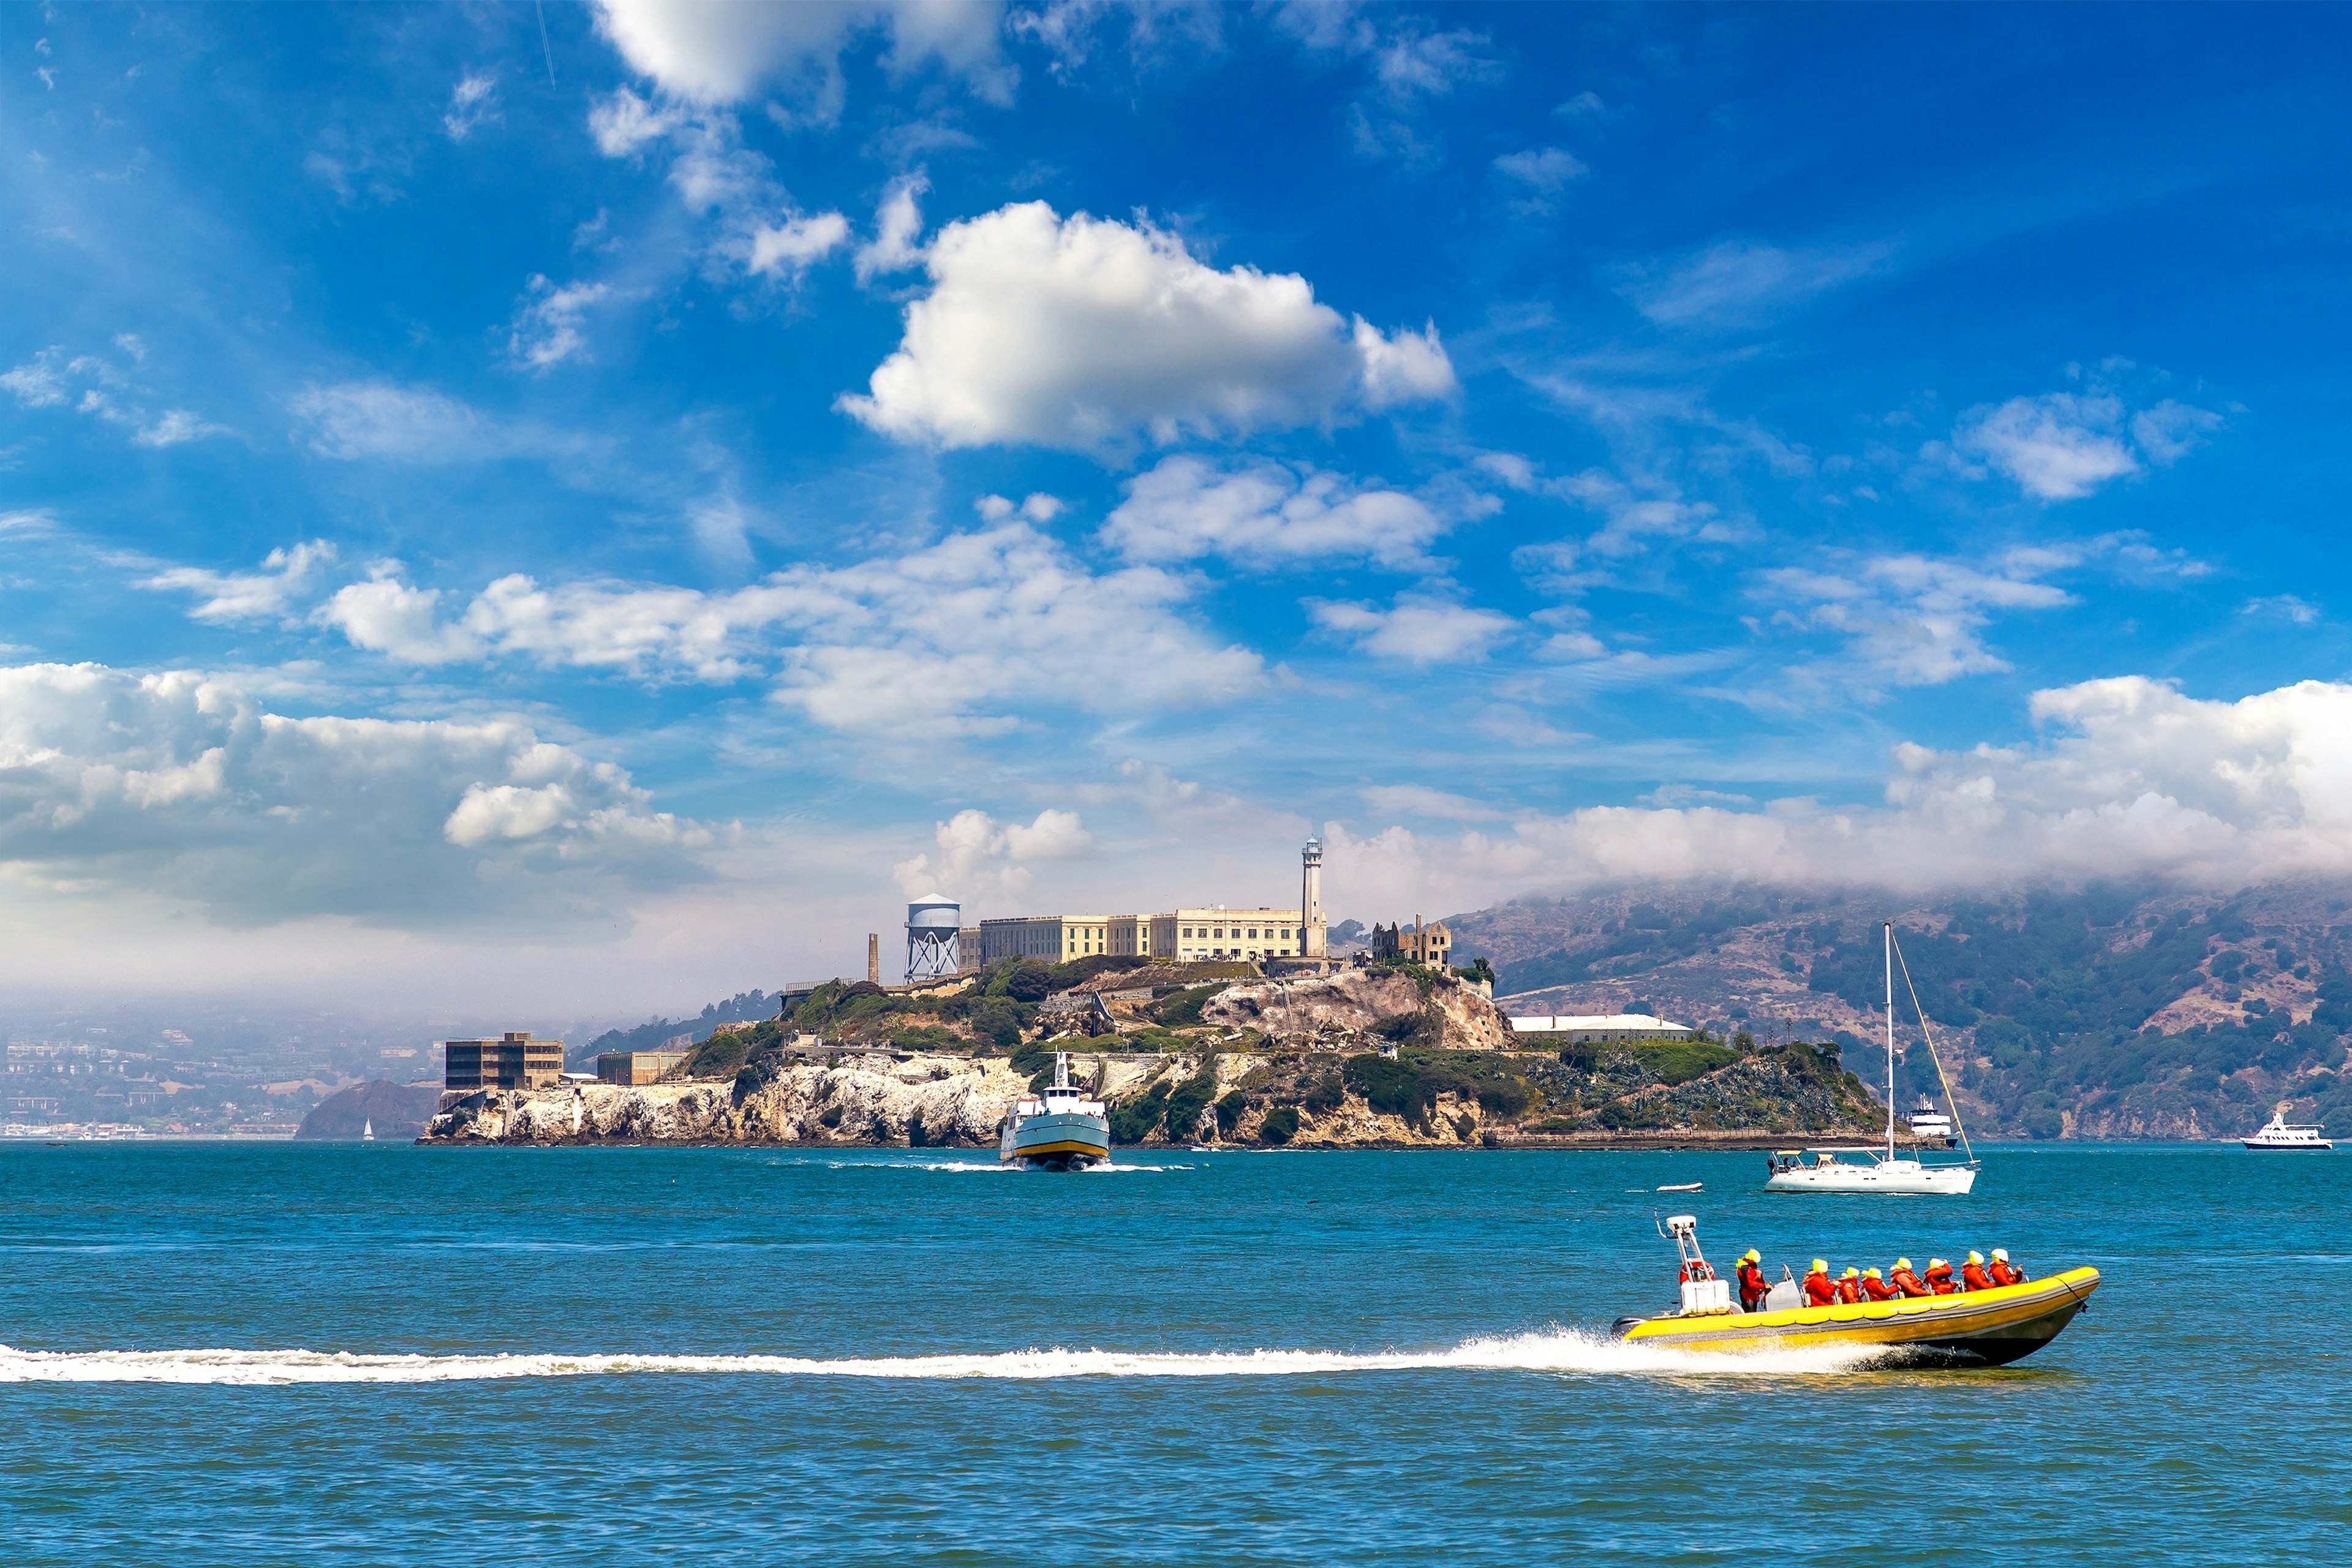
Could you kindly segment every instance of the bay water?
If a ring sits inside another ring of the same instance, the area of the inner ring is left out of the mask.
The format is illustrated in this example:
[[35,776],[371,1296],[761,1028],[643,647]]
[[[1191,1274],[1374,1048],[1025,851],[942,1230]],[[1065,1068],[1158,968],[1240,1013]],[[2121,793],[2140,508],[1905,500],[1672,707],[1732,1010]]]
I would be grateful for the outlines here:
[[[477,1563],[1024,1564],[1657,1562],[1971,1552],[2032,1563],[2336,1562],[2352,1554],[2351,1155],[2264,1155],[2230,1146],[1994,1145],[1970,1199],[1766,1194],[1762,1153],[1122,1152],[1114,1169],[1070,1174],[1002,1172],[989,1152],[420,1148],[398,1144],[6,1143],[0,1163],[0,1557],[12,1564]],[[2048,1349],[2007,1369],[1916,1369],[1817,1350],[1736,1361],[1624,1347],[1607,1336],[1612,1317],[1669,1304],[1675,1258],[1655,1218],[1687,1210],[1721,1265],[1752,1244],[1778,1265],[1880,1266],[2003,1246],[2037,1276],[2087,1262],[2105,1277],[2093,1307]]]

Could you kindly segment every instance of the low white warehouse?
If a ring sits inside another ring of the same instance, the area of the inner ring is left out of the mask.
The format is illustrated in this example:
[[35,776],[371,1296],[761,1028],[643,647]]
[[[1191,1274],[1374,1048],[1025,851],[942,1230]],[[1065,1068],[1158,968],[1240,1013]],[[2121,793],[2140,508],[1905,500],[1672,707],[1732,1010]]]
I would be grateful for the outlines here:
[[1511,1019],[1515,1035],[1539,1037],[1542,1043],[1578,1044],[1643,1038],[1687,1037],[1696,1033],[1694,1027],[1670,1022],[1650,1015],[1633,1015],[1525,1016]]

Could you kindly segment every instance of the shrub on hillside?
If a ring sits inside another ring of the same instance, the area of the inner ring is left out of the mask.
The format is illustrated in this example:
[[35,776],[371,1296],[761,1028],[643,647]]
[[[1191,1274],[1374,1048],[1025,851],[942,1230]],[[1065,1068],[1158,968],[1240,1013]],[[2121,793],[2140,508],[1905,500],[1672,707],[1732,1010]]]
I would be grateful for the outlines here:
[[1146,1094],[1112,1106],[1108,1114],[1110,1135],[1114,1143],[1129,1144],[1140,1142],[1160,1126],[1165,1118],[1169,1095],[1169,1086],[1160,1085]]
[[1737,1053],[1728,1047],[1692,1039],[1659,1039],[1631,1042],[1624,1050],[1667,1086],[1677,1086],[1723,1067],[1737,1059]]
[[1208,984],[1189,988],[1155,1002],[1149,1009],[1150,1016],[1162,1025],[1170,1026],[1197,1026],[1202,1020],[1202,1009],[1206,1001],[1224,988],[1222,984]]
[[1257,1140],[1262,1143],[1274,1146],[1285,1145],[1296,1136],[1300,1122],[1297,1110],[1289,1107],[1279,1107],[1268,1112],[1260,1124]]
[[1213,1055],[1205,1060],[1193,1077],[1185,1080],[1169,1096],[1165,1114],[1166,1126],[1172,1141],[1190,1141],[1196,1132],[1202,1113],[1216,1094],[1216,1058]]

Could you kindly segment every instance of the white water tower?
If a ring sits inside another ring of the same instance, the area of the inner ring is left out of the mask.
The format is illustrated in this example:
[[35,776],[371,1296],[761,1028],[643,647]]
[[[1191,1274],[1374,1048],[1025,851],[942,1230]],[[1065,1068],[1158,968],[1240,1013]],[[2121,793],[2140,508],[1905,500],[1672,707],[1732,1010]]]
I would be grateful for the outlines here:
[[906,980],[909,984],[952,978],[960,972],[961,902],[936,894],[908,902],[906,927],[908,941]]

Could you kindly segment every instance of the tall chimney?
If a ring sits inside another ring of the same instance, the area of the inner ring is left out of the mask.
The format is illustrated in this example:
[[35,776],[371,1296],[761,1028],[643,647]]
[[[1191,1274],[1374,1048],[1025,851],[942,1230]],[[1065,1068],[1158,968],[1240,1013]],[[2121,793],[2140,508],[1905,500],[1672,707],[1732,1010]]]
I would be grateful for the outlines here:
[[1310,837],[1302,850],[1301,953],[1307,958],[1323,959],[1328,956],[1326,923],[1321,895],[1322,843],[1318,837]]
[[879,984],[879,956],[878,933],[868,933],[867,980],[871,983]]

